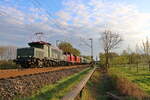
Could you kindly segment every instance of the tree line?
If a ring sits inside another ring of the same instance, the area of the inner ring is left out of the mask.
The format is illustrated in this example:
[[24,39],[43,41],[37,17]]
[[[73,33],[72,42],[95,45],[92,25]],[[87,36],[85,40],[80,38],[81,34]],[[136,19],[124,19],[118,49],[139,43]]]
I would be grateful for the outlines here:
[[79,50],[73,47],[71,43],[66,42],[62,42],[57,46],[62,50],[63,50],[64,53],[70,53],[77,56],[81,56],[79,55],[81,54]]
[[116,65],[123,65],[125,66],[127,64],[135,64],[137,66],[137,70],[138,72],[138,68],[139,64],[148,64],[149,66],[149,72],[150,70],[150,42],[148,38],[147,37],[145,41],[142,41],[137,44],[136,43],[135,49],[136,50],[134,50],[129,47],[125,50],[123,50],[120,54],[113,52],[113,50],[118,48],[120,43],[123,41],[123,40],[119,33],[115,33],[110,30],[105,30],[101,35],[101,46],[103,46],[104,53],[100,53],[99,58],[100,56],[100,64],[107,69],[111,66]]
[[16,58],[16,50],[17,48],[13,46],[0,46],[0,60],[11,60]]

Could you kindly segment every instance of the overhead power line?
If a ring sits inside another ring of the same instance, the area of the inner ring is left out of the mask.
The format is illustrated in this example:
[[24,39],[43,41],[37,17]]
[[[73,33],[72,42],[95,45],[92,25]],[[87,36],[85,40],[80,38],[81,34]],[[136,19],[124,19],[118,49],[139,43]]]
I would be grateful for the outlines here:
[[[61,26],[57,20],[53,18],[52,14],[47,10],[45,8],[45,12],[46,12],[48,16],[47,16],[50,21],[52,21],[55,26],[59,29],[65,32],[66,31],[68,31],[63,27],[61,27]],[[39,10],[42,6],[42,4],[37,0],[31,0],[31,1]]]
[[2,16],[6,16],[7,14],[1,6],[0,8],[0,13]]
[[91,38],[87,39],[91,41],[91,44],[88,44],[87,41],[83,40],[85,39],[80,38],[81,42],[85,44],[87,47],[91,48],[91,58],[93,61],[93,39]]
[[80,41],[83,43],[85,43],[83,44],[89,47],[91,47],[91,45],[86,42],[86,40],[80,37]]

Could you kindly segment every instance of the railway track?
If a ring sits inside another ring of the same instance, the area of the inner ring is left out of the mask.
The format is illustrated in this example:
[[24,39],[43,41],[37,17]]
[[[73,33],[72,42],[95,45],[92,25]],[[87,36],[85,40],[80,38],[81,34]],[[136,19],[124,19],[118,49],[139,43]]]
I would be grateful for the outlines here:
[[12,69],[4,70],[0,70],[0,79],[11,78],[15,77],[20,76],[28,75],[41,73],[55,71],[67,69],[77,68],[82,67],[87,67],[87,65],[76,65],[72,66],[65,66],[61,67],[63,66],[59,67],[61,66],[57,67],[51,67],[41,68],[37,68],[23,69]]

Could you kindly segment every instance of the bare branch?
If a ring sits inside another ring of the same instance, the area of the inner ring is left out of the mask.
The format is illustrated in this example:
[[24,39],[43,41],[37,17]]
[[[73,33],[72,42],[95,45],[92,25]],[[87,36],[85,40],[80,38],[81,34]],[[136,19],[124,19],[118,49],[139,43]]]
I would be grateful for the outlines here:
[[103,46],[104,52],[105,50],[106,61],[106,65],[104,66],[109,67],[109,62],[108,61],[109,57],[108,54],[109,54],[111,50],[118,48],[119,42],[120,44],[122,40],[123,41],[121,37],[118,33],[114,33],[110,30],[106,30],[102,33],[101,37],[101,41]]

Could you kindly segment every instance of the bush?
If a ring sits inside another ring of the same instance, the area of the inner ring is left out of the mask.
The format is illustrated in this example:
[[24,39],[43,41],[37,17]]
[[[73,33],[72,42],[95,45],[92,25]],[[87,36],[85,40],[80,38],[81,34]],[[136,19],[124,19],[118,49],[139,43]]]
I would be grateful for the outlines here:
[[5,61],[7,60],[1,60],[0,63],[0,69],[15,69],[19,66],[17,65],[11,60]]

